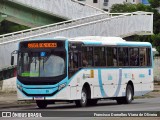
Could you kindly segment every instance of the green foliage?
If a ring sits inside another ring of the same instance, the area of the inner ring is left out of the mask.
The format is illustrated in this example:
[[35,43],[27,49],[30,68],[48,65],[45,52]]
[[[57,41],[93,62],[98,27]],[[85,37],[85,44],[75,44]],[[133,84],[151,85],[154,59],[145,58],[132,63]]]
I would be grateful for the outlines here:
[[[111,8],[110,12],[113,13],[118,13],[131,12],[140,11],[153,12],[154,14],[154,33],[156,34],[160,33],[160,13],[158,13],[158,10],[152,7],[152,4],[151,6],[147,6],[143,4],[134,4],[128,3],[124,3],[122,4],[114,4]],[[155,2],[155,4],[160,2],[160,0],[158,0],[158,2],[155,0],[151,0]],[[159,5],[158,3],[157,5]]]
[[160,7],[160,0],[149,0],[149,1],[151,5],[149,6],[148,6],[141,4],[133,4],[129,3],[119,4],[114,4],[111,8],[110,12],[113,13],[118,13],[131,12],[140,11],[153,12],[154,14],[154,16],[153,21],[154,19],[153,26],[153,31],[155,34],[151,36],[139,36],[137,35],[132,37],[132,40],[137,41],[144,41],[152,43],[153,46],[156,46],[157,51],[160,53],[160,14],[157,9],[154,8]]
[[28,29],[30,28],[22,25],[20,25],[7,21],[3,21],[2,23],[1,21],[0,28],[0,34],[4,34],[18,31]]
[[143,11],[148,11],[146,12],[152,11],[152,7],[141,4],[134,4],[128,3],[124,3],[122,4],[114,4],[111,8],[110,12],[113,13],[119,13],[123,12],[121,13],[128,12]]
[[154,45],[159,53],[160,53],[160,32],[159,34],[155,34],[151,36],[151,38],[153,42],[153,47]]
[[160,7],[160,0],[149,0],[150,6],[154,8]]
[[152,43],[153,41],[153,39],[151,39],[151,36],[140,36],[142,35],[138,36],[140,35],[136,35],[134,36],[133,37],[134,41],[149,42]]

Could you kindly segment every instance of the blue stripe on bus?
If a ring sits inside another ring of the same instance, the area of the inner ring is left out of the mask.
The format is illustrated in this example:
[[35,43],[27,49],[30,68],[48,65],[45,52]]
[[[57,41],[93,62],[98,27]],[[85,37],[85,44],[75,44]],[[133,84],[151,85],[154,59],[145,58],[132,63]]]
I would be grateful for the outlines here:
[[86,45],[102,45],[102,42],[95,42],[87,41],[82,42]]
[[121,89],[122,84],[121,86],[122,82],[122,69],[119,69],[119,76],[117,77],[119,77],[118,81],[119,79],[118,84],[118,85],[113,97],[119,96],[118,95]]
[[[107,97],[108,96],[105,91],[103,87],[102,78],[101,74],[101,70],[99,68],[98,70],[98,77],[99,85],[102,97]],[[122,80],[122,69],[119,69],[119,77],[118,75],[119,78],[118,85],[116,90],[113,96],[111,97],[115,97],[118,96],[119,93],[121,88]]]
[[107,96],[104,90],[102,82],[101,71],[102,70],[98,69],[98,77],[99,85],[102,97],[107,97]]
[[151,47],[151,44],[149,43],[139,43],[141,44],[137,43],[117,43],[117,48],[119,46],[123,46],[136,47],[141,47],[139,46],[144,47],[146,46]]
[[42,89],[48,89],[57,87],[62,84],[65,83],[66,83],[66,87],[68,84],[68,77],[66,77],[66,78],[59,82],[59,83],[52,85],[26,85],[22,84],[17,78],[17,85],[19,85],[23,87],[24,88],[31,89],[35,88]]

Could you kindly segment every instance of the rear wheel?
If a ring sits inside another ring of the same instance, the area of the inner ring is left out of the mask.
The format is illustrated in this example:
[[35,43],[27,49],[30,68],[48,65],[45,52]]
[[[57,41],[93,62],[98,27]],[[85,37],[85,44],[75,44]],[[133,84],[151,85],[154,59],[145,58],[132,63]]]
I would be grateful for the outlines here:
[[130,104],[132,102],[133,98],[133,89],[131,85],[127,85],[126,94],[124,101],[125,104]]
[[130,104],[132,102],[133,98],[133,89],[131,85],[127,85],[126,92],[126,96],[124,97],[118,98],[116,99],[118,104]]
[[37,106],[42,109],[45,109],[47,106],[47,101],[43,100],[36,100]]
[[88,96],[87,98],[87,92],[85,88],[83,88],[82,91],[81,95],[81,99],[80,100],[76,100],[75,102],[77,107],[85,107],[87,105],[88,99],[87,101]]

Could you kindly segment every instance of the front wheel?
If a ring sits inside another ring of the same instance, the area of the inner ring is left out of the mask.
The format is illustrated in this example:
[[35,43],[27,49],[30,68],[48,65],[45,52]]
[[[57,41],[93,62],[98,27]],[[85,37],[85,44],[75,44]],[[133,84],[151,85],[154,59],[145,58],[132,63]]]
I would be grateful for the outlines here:
[[37,106],[42,109],[45,109],[47,106],[47,101],[43,100],[36,100]]
[[77,107],[83,107],[87,106],[87,100],[88,102],[87,97],[87,92],[85,88],[83,88],[82,91],[81,95],[81,99],[80,100],[76,100],[75,102]]

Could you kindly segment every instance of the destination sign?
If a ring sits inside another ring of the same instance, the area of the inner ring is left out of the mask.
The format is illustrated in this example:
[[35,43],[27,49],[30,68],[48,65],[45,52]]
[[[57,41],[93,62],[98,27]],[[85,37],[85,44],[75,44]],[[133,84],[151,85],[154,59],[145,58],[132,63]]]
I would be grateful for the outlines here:
[[55,42],[46,42],[42,43],[43,42],[39,43],[28,43],[27,47],[30,48],[56,48],[57,47],[57,43]]

